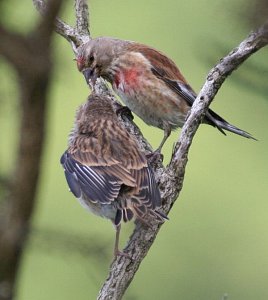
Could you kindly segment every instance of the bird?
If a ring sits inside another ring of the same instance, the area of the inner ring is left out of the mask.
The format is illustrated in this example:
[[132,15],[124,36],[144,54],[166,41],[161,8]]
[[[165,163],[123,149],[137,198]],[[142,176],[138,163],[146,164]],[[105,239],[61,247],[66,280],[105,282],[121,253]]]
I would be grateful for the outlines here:
[[[92,39],[78,48],[76,58],[78,70],[83,73],[87,83],[94,86],[97,78],[101,77],[110,83],[116,94],[120,97],[127,107],[143,120],[147,124],[164,130],[164,136],[159,146],[156,151],[160,152],[164,144],[172,131],[183,125],[191,107],[197,96],[197,95],[188,83],[175,63],[163,53],[151,47],[136,42],[109,37],[100,37]],[[225,130],[229,131],[249,139],[255,139],[251,134],[232,125],[225,120],[209,108],[202,122],[217,128],[222,133],[226,136]]]
[[138,144],[134,136],[129,133],[118,120],[118,116],[110,101],[109,97],[102,95],[93,94],[88,97],[87,101],[78,108],[76,115],[74,128],[72,130],[69,137],[68,147],[61,157],[60,162],[64,169],[65,177],[71,192],[78,199],[82,206],[97,215],[111,220],[116,230],[116,235],[114,249],[114,255],[125,255],[118,248],[120,230],[122,221],[126,222],[134,219],[138,219],[143,223],[150,226],[154,221],[162,223],[167,218],[164,213],[160,212],[161,202],[160,192],[154,176],[154,172],[148,163],[146,156],[139,148]]

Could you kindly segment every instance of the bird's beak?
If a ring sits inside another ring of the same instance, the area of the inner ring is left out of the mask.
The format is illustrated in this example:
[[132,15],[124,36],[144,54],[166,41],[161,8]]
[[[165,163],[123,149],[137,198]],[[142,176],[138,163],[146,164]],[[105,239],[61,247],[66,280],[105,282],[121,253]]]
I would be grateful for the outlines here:
[[82,71],[82,72],[84,76],[87,83],[88,84],[92,85],[94,87],[95,84],[98,77],[96,70],[96,68],[87,68]]

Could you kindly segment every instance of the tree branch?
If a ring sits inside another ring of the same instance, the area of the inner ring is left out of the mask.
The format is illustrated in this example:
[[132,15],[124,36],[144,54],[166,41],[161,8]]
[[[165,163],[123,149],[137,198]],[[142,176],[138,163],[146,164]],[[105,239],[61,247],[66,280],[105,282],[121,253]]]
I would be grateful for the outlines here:
[[79,34],[81,35],[90,36],[89,27],[89,15],[87,1],[85,0],[75,0],[76,19],[76,28]]
[[[225,57],[210,71],[206,81],[195,102],[192,108],[188,118],[184,125],[178,142],[176,143],[169,166],[165,170],[161,162],[157,162],[154,166],[156,178],[158,180],[162,198],[164,210],[167,214],[178,197],[183,185],[184,176],[188,158],[188,152],[195,134],[202,119],[210,104],[224,80],[250,56],[268,43],[267,24],[251,34],[235,49]],[[147,228],[136,221],[136,227],[124,251],[132,257],[132,260],[123,256],[119,256],[115,259],[110,267],[109,274],[99,293],[98,300],[117,299],[121,299],[139,267],[154,241],[161,226],[162,225],[156,224],[151,228]],[[125,126],[131,133],[135,135],[142,149],[151,151],[151,147],[148,142],[144,139],[138,128],[129,120],[125,118],[123,121]],[[101,93],[108,94],[113,102],[116,101],[112,94],[102,80],[97,80],[96,92]],[[87,20],[83,21],[84,12],[76,13],[78,26],[77,24],[76,28],[80,28],[82,34],[85,34],[85,28]],[[72,28],[75,33],[75,39],[81,41],[81,36],[77,35],[77,31]],[[60,34],[70,41],[69,37],[67,33]],[[89,35],[85,41],[90,39]]]
[[[58,17],[55,19],[54,26],[54,30],[72,44],[73,42],[76,48],[83,44],[87,42],[90,38],[90,34],[87,26],[89,17],[88,14],[88,9],[86,1],[82,0],[76,0],[75,6],[76,8],[76,15],[77,19],[76,24],[76,29],[67,24]],[[47,9],[46,1],[42,0],[33,0],[33,4],[43,17]],[[78,8],[82,8],[82,12],[78,12]],[[73,48],[73,49],[75,53],[75,49]]]

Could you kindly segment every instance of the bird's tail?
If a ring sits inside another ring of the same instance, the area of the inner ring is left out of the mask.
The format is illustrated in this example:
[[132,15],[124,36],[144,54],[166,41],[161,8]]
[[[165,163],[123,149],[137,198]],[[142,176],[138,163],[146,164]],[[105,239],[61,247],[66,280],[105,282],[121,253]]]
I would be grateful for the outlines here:
[[225,135],[227,134],[223,131],[225,130],[229,131],[249,139],[257,140],[249,133],[236,127],[237,126],[232,125],[218,115],[213,111],[209,109],[209,110],[206,115],[206,119],[207,123],[215,127],[221,132]]

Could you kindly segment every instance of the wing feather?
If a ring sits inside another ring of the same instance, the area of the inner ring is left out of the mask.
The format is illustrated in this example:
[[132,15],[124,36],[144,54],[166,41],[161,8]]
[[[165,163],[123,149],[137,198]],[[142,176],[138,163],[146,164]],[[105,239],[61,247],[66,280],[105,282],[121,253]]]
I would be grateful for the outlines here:
[[182,74],[174,62],[164,54],[157,50],[142,44],[136,43],[130,43],[128,47],[130,51],[135,51],[143,54],[153,67],[157,69],[161,70],[161,75],[170,79],[183,82],[187,82],[186,81]]
[[161,198],[159,190],[156,182],[154,176],[152,169],[148,166],[138,170],[132,170],[131,172],[134,178],[136,179],[138,188],[135,193],[131,197],[131,205],[137,217],[144,220],[148,214],[161,206]]
[[[172,60],[162,53],[154,49],[144,45],[135,43],[137,44],[131,44],[130,48],[134,51],[138,51],[142,53],[151,64],[151,70],[155,76],[163,81],[176,93],[185,100],[187,104],[191,107],[195,100],[197,95],[188,83],[176,65]],[[218,124],[216,120],[226,123],[226,121],[220,117],[215,113],[209,109],[206,115],[205,121],[209,124],[213,126],[218,128],[223,134],[225,134],[221,127]]]
[[95,202],[105,203],[109,203],[115,200],[119,193],[122,183],[120,179],[113,176],[107,173],[103,173],[96,167],[92,167],[83,165],[74,159],[71,154],[66,151],[61,158],[61,162],[64,168],[65,172],[66,179],[68,183],[69,187],[72,192],[77,198],[81,197],[82,193],[86,195],[90,201]]
[[[174,62],[163,54],[151,48],[142,45],[138,45],[137,50],[142,52],[145,57],[147,58],[151,65],[151,70],[155,76],[156,76],[164,82],[176,93],[182,98],[183,98],[190,107],[192,106],[195,100],[197,95],[191,87],[187,82]],[[223,129],[227,130],[248,138],[254,138],[248,133],[230,124],[216,113],[209,108],[204,118],[204,122],[213,126],[217,128],[222,134],[226,135]]]

